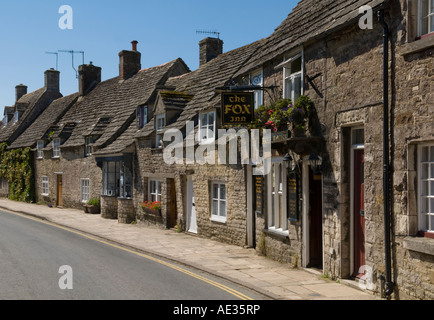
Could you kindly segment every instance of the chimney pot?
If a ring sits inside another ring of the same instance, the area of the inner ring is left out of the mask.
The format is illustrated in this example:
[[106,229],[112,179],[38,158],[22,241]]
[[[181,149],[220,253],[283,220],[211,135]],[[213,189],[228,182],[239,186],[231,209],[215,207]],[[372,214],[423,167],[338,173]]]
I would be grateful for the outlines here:
[[132,44],[132,51],[137,51],[137,47],[138,41],[135,40],[131,42]]
[[141,53],[134,49],[137,49],[137,41],[132,41],[133,47],[133,50],[131,51],[124,50],[119,53],[120,62],[119,65],[119,76],[121,80],[125,80],[139,72],[141,68]]

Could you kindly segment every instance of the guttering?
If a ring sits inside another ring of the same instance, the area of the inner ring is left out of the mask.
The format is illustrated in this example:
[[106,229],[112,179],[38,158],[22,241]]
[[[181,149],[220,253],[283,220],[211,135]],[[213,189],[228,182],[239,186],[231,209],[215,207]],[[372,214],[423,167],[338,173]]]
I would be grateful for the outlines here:
[[391,238],[390,211],[390,203],[389,178],[390,170],[389,147],[389,69],[388,65],[389,55],[389,28],[384,19],[384,11],[380,10],[378,13],[378,21],[383,27],[383,114],[383,186],[384,210],[384,228],[385,264],[385,296],[388,301],[390,299],[394,289],[394,285],[392,281],[391,266]]

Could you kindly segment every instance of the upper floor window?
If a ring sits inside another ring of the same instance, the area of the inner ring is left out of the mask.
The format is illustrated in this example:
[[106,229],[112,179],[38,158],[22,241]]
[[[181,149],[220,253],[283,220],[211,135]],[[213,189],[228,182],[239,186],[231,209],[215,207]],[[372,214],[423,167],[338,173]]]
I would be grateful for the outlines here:
[[208,112],[200,113],[199,118],[199,134],[200,142],[203,144],[209,143],[214,141],[215,139],[216,125],[216,113],[215,111],[212,111]]
[[163,135],[163,131],[165,127],[166,123],[165,122],[165,114],[160,114],[162,115],[158,115],[155,117],[155,121],[156,139],[156,148],[159,148],[163,146],[163,142],[162,139]]
[[18,111],[16,111],[14,115],[14,121],[17,122],[19,121],[19,116],[20,116]]
[[37,157],[38,159],[42,159],[43,157],[43,149],[45,146],[44,141],[41,140],[37,142]]
[[92,148],[91,144],[95,141],[93,141],[93,137],[92,136],[88,136],[86,137],[85,138],[85,156],[91,156],[92,154]]
[[421,36],[434,32],[434,0],[419,0],[418,6],[419,36]]
[[[263,73],[262,69],[255,71],[250,74],[250,85],[258,86],[262,87],[263,85]],[[263,105],[263,90],[256,90],[255,92],[254,90],[255,105],[255,109],[256,109],[262,105]]]
[[60,156],[60,138],[55,138],[52,143],[53,143],[53,158],[59,158]]
[[434,144],[429,145],[424,145],[419,147],[418,173],[418,177],[420,189],[418,203],[419,201],[419,230],[425,232],[434,232]]
[[291,99],[294,103],[303,93],[303,57],[301,52],[286,61],[284,67],[284,98]]
[[141,129],[145,125],[148,123],[148,108],[145,104],[145,106],[141,106],[137,107],[136,114],[137,128]]

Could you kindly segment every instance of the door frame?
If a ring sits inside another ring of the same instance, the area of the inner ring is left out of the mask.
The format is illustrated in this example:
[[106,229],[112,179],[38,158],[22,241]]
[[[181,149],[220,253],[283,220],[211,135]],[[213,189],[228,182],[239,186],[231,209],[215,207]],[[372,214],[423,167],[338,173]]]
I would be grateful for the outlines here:
[[[186,191],[187,196],[186,201],[186,209],[187,207],[186,214],[187,214],[186,219],[186,232],[194,234],[198,234],[197,225],[197,211],[195,207],[195,202],[192,203],[192,199],[194,199],[194,190],[193,177],[192,175],[188,175],[186,181]],[[195,230],[191,231],[190,228],[192,224],[192,213],[194,207],[195,215],[194,214],[195,222]]]
[[[351,183],[350,184],[350,274],[351,276],[357,273],[355,269],[355,229],[354,231],[355,225],[354,198],[355,184],[354,177],[355,171],[354,173],[355,165],[355,151],[360,150],[365,150],[364,144],[351,144],[351,160],[350,179]],[[356,127],[351,130],[351,138],[354,131],[359,129],[363,129],[363,127]],[[366,248],[366,242],[365,244],[365,250]]]
[[[310,198],[309,194],[310,190],[310,171],[311,169],[307,162],[309,157],[308,155],[303,158],[302,169],[302,200],[303,198],[302,207],[302,243],[303,241],[302,250],[302,267],[307,268],[310,263],[310,237],[309,210]],[[322,221],[324,217],[324,198],[323,194],[324,178],[322,174],[321,181],[321,195],[322,193],[321,202],[321,211]],[[323,222],[322,225],[321,231],[322,245],[322,269],[324,269],[324,229]]]
[[[55,173],[56,177],[56,206],[58,207],[62,207],[63,205],[63,173],[61,172],[57,172]],[[61,182],[59,185],[59,181]],[[59,179],[60,177],[60,181]],[[60,185],[60,189],[59,187]]]

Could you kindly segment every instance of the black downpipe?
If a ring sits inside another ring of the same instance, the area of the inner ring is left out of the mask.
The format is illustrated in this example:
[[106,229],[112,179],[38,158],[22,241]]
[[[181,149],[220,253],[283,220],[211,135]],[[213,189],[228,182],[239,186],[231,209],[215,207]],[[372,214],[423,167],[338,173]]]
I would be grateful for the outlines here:
[[389,146],[389,70],[388,66],[389,54],[389,28],[384,19],[384,11],[380,10],[378,13],[378,19],[383,28],[383,114],[383,175],[384,221],[384,225],[385,237],[384,241],[385,245],[385,266],[386,270],[385,285],[385,296],[387,300],[390,300],[394,285],[392,281],[391,266],[391,245],[390,206],[390,202],[389,183],[390,179],[389,175],[390,171]]

